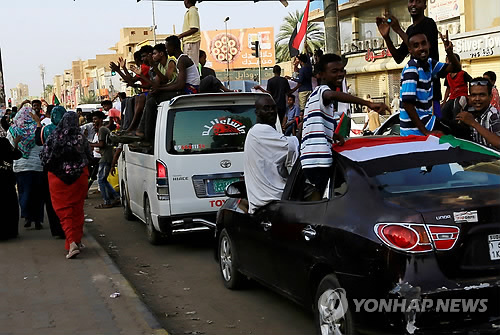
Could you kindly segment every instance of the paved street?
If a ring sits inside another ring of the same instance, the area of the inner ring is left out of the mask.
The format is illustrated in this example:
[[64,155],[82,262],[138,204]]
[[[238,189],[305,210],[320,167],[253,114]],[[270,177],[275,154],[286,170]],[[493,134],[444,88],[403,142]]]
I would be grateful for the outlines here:
[[150,308],[164,328],[171,334],[314,334],[312,315],[286,299],[255,283],[251,283],[244,291],[230,291],[223,286],[213,254],[213,241],[210,234],[186,235],[176,239],[171,245],[153,246],[147,243],[145,227],[140,221],[125,221],[120,208],[115,208],[108,210],[97,210],[93,208],[100,199],[95,195],[91,195],[86,205],[86,213],[94,219],[93,223],[87,224],[87,228],[111,256],[124,276],[128,279]]
[[[65,260],[64,240],[53,239],[46,224],[44,230],[20,229],[20,238],[0,243],[0,270],[2,281],[0,288],[0,334],[74,335],[121,334],[166,334],[138,297],[131,286],[121,275],[108,256],[94,239],[88,234],[84,235],[85,250],[74,260]],[[118,291],[120,296],[114,299],[109,296]]]

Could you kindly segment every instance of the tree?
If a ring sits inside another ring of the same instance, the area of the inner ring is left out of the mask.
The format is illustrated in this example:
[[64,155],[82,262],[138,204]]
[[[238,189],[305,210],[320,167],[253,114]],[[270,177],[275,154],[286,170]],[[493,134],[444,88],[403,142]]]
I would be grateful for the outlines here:
[[81,104],[95,104],[100,103],[99,99],[98,99],[93,91],[91,91],[88,96],[83,96],[80,101]]
[[[298,11],[291,12],[284,18],[284,22],[280,27],[280,31],[277,35],[275,45],[277,62],[284,62],[290,60],[289,45],[288,47],[289,41],[303,13],[303,12]],[[324,47],[324,31],[320,24],[309,22],[308,24],[306,41],[310,51],[314,51],[316,49]]]
[[54,86],[49,84],[45,86],[45,91],[43,93],[43,98],[46,100],[52,100],[53,90]]

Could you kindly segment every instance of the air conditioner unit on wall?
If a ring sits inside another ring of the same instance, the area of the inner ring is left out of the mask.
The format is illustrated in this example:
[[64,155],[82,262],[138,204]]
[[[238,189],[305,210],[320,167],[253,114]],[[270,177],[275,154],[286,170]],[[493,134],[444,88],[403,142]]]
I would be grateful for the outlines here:
[[369,40],[364,40],[364,49],[373,49],[372,44],[372,40],[368,39]]
[[364,41],[357,41],[357,45],[358,51],[366,50],[364,46]]
[[351,51],[350,48],[350,43],[344,43],[343,46],[343,50],[342,48],[343,53],[349,53]]
[[373,49],[380,49],[384,47],[384,43],[383,39],[377,38],[376,38],[372,40],[372,43]]

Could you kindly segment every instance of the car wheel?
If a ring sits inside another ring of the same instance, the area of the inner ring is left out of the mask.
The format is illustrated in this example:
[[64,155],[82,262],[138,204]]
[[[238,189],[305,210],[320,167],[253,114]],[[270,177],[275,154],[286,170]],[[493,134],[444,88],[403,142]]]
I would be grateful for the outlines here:
[[351,312],[348,309],[348,302],[345,290],[340,285],[335,275],[331,274],[324,277],[318,287],[315,298],[315,305],[314,310],[317,333],[323,335],[350,335],[354,334],[353,320]]
[[145,219],[147,234],[148,241],[153,245],[158,245],[163,243],[165,239],[163,235],[158,231],[154,227],[152,218],[151,214],[151,210],[149,200],[147,197],[145,200],[144,209]]
[[236,269],[235,265],[237,261],[234,245],[226,230],[227,229],[223,229],[220,235],[219,240],[219,248],[218,252],[219,256],[219,265],[220,271],[225,287],[229,289],[236,289],[242,286],[242,283],[244,279],[241,273]]
[[122,183],[121,192],[121,199],[124,217],[126,220],[131,221],[135,219],[135,217],[132,212],[130,208],[130,204],[129,200],[124,183]]

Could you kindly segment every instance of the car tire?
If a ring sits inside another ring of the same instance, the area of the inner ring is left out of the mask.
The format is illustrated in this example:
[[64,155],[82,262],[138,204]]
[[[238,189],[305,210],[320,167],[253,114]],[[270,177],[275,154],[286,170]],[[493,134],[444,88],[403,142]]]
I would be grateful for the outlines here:
[[155,245],[159,245],[165,242],[165,237],[159,231],[158,232],[154,226],[152,218],[151,211],[150,203],[148,198],[145,198],[144,205],[144,211],[146,227],[147,235],[148,240],[150,244]]
[[352,313],[348,308],[348,302],[346,292],[340,285],[337,278],[334,274],[329,274],[322,279],[317,289],[314,302],[314,308],[315,326],[318,334],[325,335],[355,335]]
[[129,221],[131,221],[135,220],[135,217],[132,212],[130,207],[130,203],[128,195],[126,191],[125,185],[126,184],[122,183],[121,190],[121,199],[123,211],[124,218]]
[[225,228],[224,228],[221,233],[219,237],[218,249],[219,263],[219,267],[222,279],[225,287],[229,289],[236,289],[241,288],[245,278],[243,276],[236,268],[235,264],[237,264],[237,258],[234,245]]

